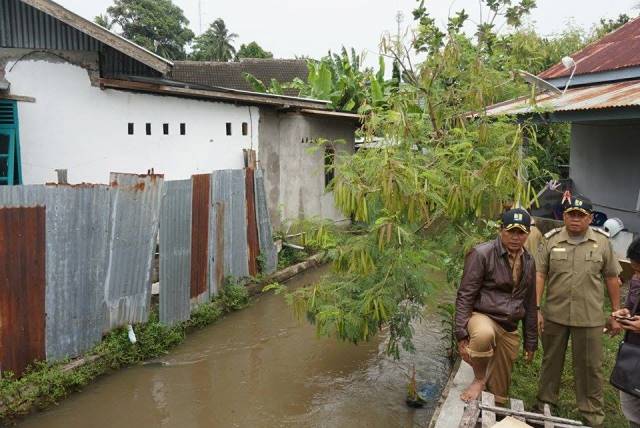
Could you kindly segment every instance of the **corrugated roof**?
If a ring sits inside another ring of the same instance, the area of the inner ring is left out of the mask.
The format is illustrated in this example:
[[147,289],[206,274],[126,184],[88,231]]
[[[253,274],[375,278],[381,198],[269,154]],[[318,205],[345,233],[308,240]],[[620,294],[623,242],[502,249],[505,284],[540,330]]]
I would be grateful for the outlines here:
[[[630,67],[640,66],[640,18],[636,18],[602,38],[592,43],[581,50],[571,55],[577,65],[575,76],[600,72],[617,70]],[[545,80],[570,76],[572,70],[564,67],[561,62],[538,75]]]
[[172,62],[138,45],[131,41],[104,28],[99,25],[80,16],[51,0],[19,0],[22,2],[53,17],[66,24],[127,55],[156,70],[163,74],[168,73],[172,66]]
[[539,94],[533,104],[530,97],[522,97],[487,107],[487,115],[491,116],[529,114],[538,111],[571,111],[592,110],[622,107],[640,106],[640,79],[628,81],[575,88],[569,89],[564,95],[556,96],[546,93]]
[[[229,88],[250,91],[255,91],[244,77],[244,73],[248,73],[254,76],[268,86],[272,78],[281,83],[290,82],[297,78],[306,81],[308,72],[306,59],[245,59],[239,62],[218,62],[176,61],[170,75],[171,79],[182,82],[207,86]],[[286,95],[299,95],[297,90],[285,90]]]

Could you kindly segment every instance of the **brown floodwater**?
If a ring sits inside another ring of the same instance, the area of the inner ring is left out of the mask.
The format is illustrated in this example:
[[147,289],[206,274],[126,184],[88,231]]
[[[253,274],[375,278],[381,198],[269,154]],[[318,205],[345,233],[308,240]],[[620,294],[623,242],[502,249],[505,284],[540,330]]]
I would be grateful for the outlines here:
[[[435,404],[430,402],[424,409],[410,409],[405,403],[407,376],[415,363],[419,382],[428,382],[440,386],[446,382],[448,367],[440,336],[438,319],[426,320],[416,326],[416,353],[395,361],[384,353],[384,335],[374,342],[356,346],[316,336],[314,326],[296,320],[281,296],[261,295],[246,309],[229,315],[208,328],[190,334],[184,342],[167,356],[149,364],[130,367],[102,377],[50,410],[30,415],[18,425],[23,428],[114,427],[359,427],[426,427]],[[300,275],[289,282],[293,287],[314,282],[326,271],[326,267]]]

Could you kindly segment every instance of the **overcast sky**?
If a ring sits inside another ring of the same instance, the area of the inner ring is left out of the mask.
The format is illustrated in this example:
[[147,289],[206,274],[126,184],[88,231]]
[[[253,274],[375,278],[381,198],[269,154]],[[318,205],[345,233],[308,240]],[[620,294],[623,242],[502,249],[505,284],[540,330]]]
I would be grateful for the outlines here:
[[[291,58],[298,54],[316,57],[323,56],[329,49],[338,50],[342,46],[355,47],[357,51],[367,51],[367,63],[374,63],[381,35],[386,31],[396,32],[396,15],[399,10],[404,14],[404,27],[412,24],[411,12],[417,2],[413,0],[226,0],[221,1],[201,0],[202,10],[202,27],[205,31],[209,23],[219,17],[223,18],[230,30],[239,35],[236,44],[255,41],[279,58]],[[615,18],[622,12],[635,16],[639,13],[633,7],[639,0],[537,0],[538,7],[531,16],[531,20],[540,33],[548,35],[562,31],[569,20],[576,25],[589,29],[602,18]],[[479,20],[478,0],[426,0],[426,7],[440,23],[445,23],[448,15],[464,7],[474,20]],[[113,0],[57,0],[60,4],[89,19],[106,10]],[[174,0],[185,12],[195,33],[199,34],[199,0]]]

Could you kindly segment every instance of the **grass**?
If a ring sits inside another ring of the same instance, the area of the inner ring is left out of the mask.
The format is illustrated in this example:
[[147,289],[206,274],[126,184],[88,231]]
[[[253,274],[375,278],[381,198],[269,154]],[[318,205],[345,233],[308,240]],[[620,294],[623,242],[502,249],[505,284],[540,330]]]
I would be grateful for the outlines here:
[[[605,381],[604,388],[605,416],[605,426],[609,428],[620,428],[627,427],[628,423],[621,412],[618,390],[609,384],[608,379],[614,365],[621,336],[612,338],[607,335],[604,340],[604,363],[603,368]],[[529,409],[535,404],[542,358],[542,350],[540,347],[531,365],[527,365],[521,357],[516,363],[512,375],[512,384],[510,393],[512,397],[516,397],[524,400],[526,408]],[[554,411],[554,415],[581,420],[575,399],[575,391],[570,344],[565,361],[565,365],[562,377],[558,408]]]
[[100,357],[72,370],[62,370],[68,361],[53,363],[39,362],[34,364],[18,379],[14,378],[10,372],[3,372],[0,382],[0,426],[11,423],[17,418],[28,413],[34,409],[43,409],[59,401],[71,393],[80,389],[97,377],[109,371],[165,355],[173,348],[182,342],[189,331],[210,325],[225,314],[245,307],[249,301],[247,289],[241,285],[228,283],[221,294],[210,302],[199,306],[191,315],[191,320],[170,327],[160,324],[157,307],[152,309],[148,322],[133,326],[138,340],[134,345],[129,341],[126,328],[121,328],[114,330],[105,336],[99,344],[84,357],[100,356]]

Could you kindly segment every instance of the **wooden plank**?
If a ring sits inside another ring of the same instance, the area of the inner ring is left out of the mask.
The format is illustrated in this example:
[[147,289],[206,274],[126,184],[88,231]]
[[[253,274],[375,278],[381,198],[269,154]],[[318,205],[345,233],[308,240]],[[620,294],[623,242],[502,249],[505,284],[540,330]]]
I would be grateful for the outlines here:
[[469,402],[466,406],[460,423],[458,428],[473,428],[475,427],[481,412],[478,401],[474,400]]
[[0,92],[0,99],[14,100],[15,101],[24,102],[35,103],[36,101],[35,97],[17,95],[5,94],[1,94]]
[[[489,428],[493,427],[496,423],[496,414],[488,410],[482,410],[482,428]],[[482,394],[482,404],[489,406],[495,406],[495,396],[489,392],[483,391]]]
[[[518,399],[511,398],[510,401],[510,406],[512,410],[519,411],[523,411],[525,410],[523,401]],[[519,417],[514,415],[515,418],[519,420],[524,422],[526,418],[522,417]]]
[[45,360],[45,286],[46,282],[45,253],[46,249],[45,238],[45,208],[41,206],[29,208],[21,207],[0,209],[0,371],[11,371],[19,377],[33,360]]
[[[552,416],[551,413],[549,404],[544,404],[544,415],[547,416]],[[544,428],[555,428],[555,424],[551,421],[547,420],[545,420],[544,424]]]
[[557,427],[563,426],[559,424],[564,424],[564,426],[578,426],[588,428],[583,426],[582,422],[575,420],[551,416],[547,416],[537,413],[523,411],[519,411],[493,406],[487,406],[480,404],[481,410],[489,410],[501,415],[510,415],[514,417],[519,416],[529,419],[539,421],[543,421],[547,420],[555,422]]

